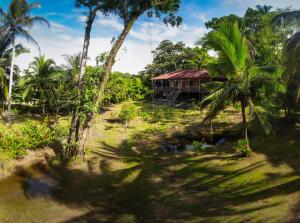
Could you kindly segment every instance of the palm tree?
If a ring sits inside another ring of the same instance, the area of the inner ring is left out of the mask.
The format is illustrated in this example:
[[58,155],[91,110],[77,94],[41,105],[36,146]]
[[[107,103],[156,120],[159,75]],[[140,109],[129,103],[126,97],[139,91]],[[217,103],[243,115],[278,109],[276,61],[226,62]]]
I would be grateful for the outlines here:
[[24,100],[32,99],[34,98],[38,100],[40,105],[42,106],[42,111],[44,115],[46,112],[46,106],[53,105],[55,102],[54,91],[57,82],[59,78],[59,74],[57,73],[56,68],[55,62],[51,59],[46,59],[45,56],[38,56],[40,57],[35,57],[34,61],[30,65],[29,69],[24,77],[22,77],[20,81],[20,86],[25,89],[22,96]]
[[35,3],[32,4],[27,2],[27,0],[12,0],[9,6],[9,9],[7,13],[2,9],[0,9],[0,19],[2,26],[0,30],[0,35],[7,34],[12,45],[12,54],[10,74],[9,81],[8,104],[8,122],[11,123],[11,101],[13,80],[14,66],[15,57],[16,39],[18,36],[23,37],[27,40],[37,45],[37,43],[29,33],[29,31],[25,28],[29,28],[33,26],[33,24],[37,22],[47,24],[49,27],[50,25],[45,18],[37,16],[30,16],[31,9],[39,8],[40,6],[39,4]]
[[[8,95],[9,77],[10,70],[10,66],[12,55],[12,51],[13,51],[11,47],[9,35],[0,35],[0,86],[1,92],[2,106],[4,111],[4,100],[6,100]],[[19,44],[15,46],[15,53],[16,57],[21,54],[23,53],[27,53],[30,51],[29,50],[25,48],[20,44]],[[15,80],[19,69],[18,68],[17,66],[14,66],[14,72],[13,81]]]
[[7,79],[5,74],[5,70],[1,67],[0,68],[0,87],[1,93],[2,105],[2,109],[4,112],[4,101],[7,97],[8,92],[8,88]]
[[269,82],[264,80],[263,76],[253,75],[257,72],[258,68],[252,68],[250,62],[251,62],[249,54],[247,39],[242,35],[237,22],[232,23],[227,21],[222,23],[214,30],[207,34],[203,41],[205,45],[206,45],[218,52],[219,57],[231,68],[229,73],[227,75],[227,81],[223,83],[219,83],[215,91],[209,96],[202,101],[202,105],[208,104],[208,114],[206,118],[210,120],[216,116],[221,111],[230,104],[238,102],[241,106],[241,111],[243,127],[243,134],[249,148],[248,136],[247,121],[246,109],[249,105],[253,119],[256,116],[268,133],[271,127],[263,115],[261,117],[259,109],[255,107],[252,99],[254,91],[252,89],[257,87],[253,85],[259,80],[260,84],[267,83]]
[[80,72],[80,68],[82,55],[81,53],[75,53],[77,54],[69,55],[63,55],[66,64],[64,65],[63,66],[66,72],[66,81],[74,86],[77,82],[79,77]]
[[[283,55],[284,61],[284,65],[285,69],[283,73],[283,77],[285,84],[286,89],[285,100],[285,108],[287,116],[291,117],[294,108],[300,101],[300,59],[299,61],[300,55],[300,32],[298,31],[294,33],[288,38],[284,44]],[[272,23],[275,28],[285,28],[289,27],[292,29],[299,26],[300,16],[300,10],[294,11],[284,11],[273,18]]]

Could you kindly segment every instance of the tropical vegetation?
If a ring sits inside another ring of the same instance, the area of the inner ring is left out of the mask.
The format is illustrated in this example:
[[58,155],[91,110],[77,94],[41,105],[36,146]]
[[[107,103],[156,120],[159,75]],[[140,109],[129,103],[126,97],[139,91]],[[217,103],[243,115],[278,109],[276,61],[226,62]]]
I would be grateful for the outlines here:
[[[32,28],[37,22],[51,26],[44,17],[36,16],[37,11],[41,12],[39,4],[24,0],[11,0],[8,9],[0,9],[0,98],[1,102],[0,143],[0,169],[8,168],[13,176],[2,182],[0,174],[0,222],[32,222],[37,215],[37,221],[54,222],[266,222],[299,222],[299,152],[300,53],[299,10],[278,9],[265,5],[248,8],[242,16],[231,14],[206,21],[207,32],[192,46],[182,41],[162,40],[152,52],[153,61],[137,74],[124,73],[113,70],[118,55],[138,23],[153,19],[175,29],[182,24],[184,17],[180,10],[182,0],[74,0],[75,13],[84,12],[84,33],[81,52],[61,55],[64,61],[61,65],[40,51],[24,70],[14,63],[16,57],[30,51],[19,41],[24,38],[39,48],[39,44],[31,35]],[[159,99],[151,78],[164,74],[184,70],[207,70],[211,77],[200,84],[203,95],[192,99],[183,95],[178,103],[166,103],[169,96]],[[90,58],[91,42],[101,23],[109,15],[122,22],[117,37],[113,37],[109,51],[99,53],[96,58]],[[19,212],[25,205],[33,206],[20,217]],[[30,212],[41,209],[48,216]],[[39,198],[44,197],[49,203]]]

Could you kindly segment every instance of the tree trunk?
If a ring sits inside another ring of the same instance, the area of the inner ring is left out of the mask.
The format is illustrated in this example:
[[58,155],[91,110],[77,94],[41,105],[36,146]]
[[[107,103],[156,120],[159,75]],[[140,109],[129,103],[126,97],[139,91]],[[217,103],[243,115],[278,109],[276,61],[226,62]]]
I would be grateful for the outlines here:
[[[83,87],[85,68],[87,63],[89,46],[90,44],[90,35],[93,23],[97,13],[97,10],[94,10],[89,13],[86,26],[85,33],[83,48],[81,61],[80,66],[80,70],[78,82],[78,95],[79,99],[81,98]],[[79,100],[79,104],[76,105],[73,111],[70,130],[69,133],[68,142],[69,146],[74,140],[73,136],[75,132],[75,138],[79,139],[78,138],[78,134],[80,126],[80,121],[78,113],[80,108],[79,107],[81,103],[81,100]]]
[[[105,86],[106,84],[112,69],[113,64],[114,66],[116,56],[118,52],[122,46],[134,23],[137,20],[138,16],[137,16],[133,18],[127,23],[126,23],[121,34],[118,38],[114,44],[104,65],[104,74],[103,78],[99,83],[99,88],[97,96],[95,100],[95,104],[98,108],[101,102],[102,102],[104,90],[105,90]],[[90,114],[90,116],[87,120],[87,121],[82,128],[82,133],[80,134],[79,141],[79,154],[83,155],[82,159],[85,159],[85,152],[87,139],[90,127],[91,127],[91,123],[93,123],[94,114]]]
[[11,107],[12,95],[13,79],[14,66],[15,58],[15,36],[13,36],[12,43],[12,55],[11,66],[10,73],[9,84],[8,101],[8,123],[11,124]]
[[247,142],[248,144],[248,136],[247,125],[246,110],[246,105],[245,100],[243,100],[241,101],[242,113],[243,129],[243,135],[245,139]]
[[42,106],[42,113],[44,117],[46,113],[45,107],[45,103],[43,103]]

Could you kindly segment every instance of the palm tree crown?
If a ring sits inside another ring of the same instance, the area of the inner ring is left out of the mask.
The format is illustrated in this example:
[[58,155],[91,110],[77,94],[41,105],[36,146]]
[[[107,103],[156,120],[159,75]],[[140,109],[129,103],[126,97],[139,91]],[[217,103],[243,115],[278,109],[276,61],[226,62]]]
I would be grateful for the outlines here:
[[13,0],[10,4],[8,12],[6,12],[2,9],[0,9],[0,24],[2,24],[2,28],[0,30],[0,34],[7,33],[11,39],[17,36],[24,37],[26,40],[38,45],[27,29],[32,27],[36,23],[41,23],[46,24],[49,28],[50,26],[49,22],[45,18],[38,16],[30,16],[31,9],[40,8],[40,5],[36,3],[31,4],[24,0]]
[[26,40],[38,45],[37,43],[26,28],[30,28],[37,22],[46,24],[50,26],[48,22],[45,18],[37,16],[30,16],[31,10],[39,7],[39,4],[35,3],[32,4],[27,2],[27,0],[12,0],[9,6],[7,14],[3,9],[0,9],[0,24],[1,26],[0,31],[0,35],[6,35],[8,39],[7,39],[12,45],[12,53],[10,73],[9,81],[8,102],[8,122],[11,123],[11,101],[13,82],[13,76],[15,53],[15,45],[16,37],[20,36],[25,38]]
[[239,102],[241,104],[243,125],[243,134],[248,143],[247,128],[246,106],[250,106],[251,116],[253,118],[257,118],[268,133],[270,130],[270,126],[265,117],[260,115],[258,108],[254,106],[252,99],[253,96],[252,91],[253,88],[258,87],[257,82],[261,86],[269,83],[269,79],[264,78],[262,75],[256,75],[259,69],[257,68],[251,67],[251,59],[249,55],[248,45],[248,41],[241,33],[237,22],[227,22],[222,23],[214,30],[206,35],[203,41],[203,43],[216,51],[223,62],[227,67],[228,72],[226,75],[228,80],[223,83],[218,83],[215,91],[209,96],[202,101],[202,105],[208,104],[209,108],[209,111],[206,119],[211,119],[214,117],[227,106],[233,103]]
[[20,86],[25,89],[22,95],[23,99],[33,98],[37,99],[43,108],[43,113],[45,113],[45,109],[48,104],[54,103],[55,99],[54,94],[55,86],[58,81],[60,77],[57,71],[55,63],[52,59],[46,59],[45,56],[40,56],[35,58],[31,64],[29,69],[27,73],[20,81]]

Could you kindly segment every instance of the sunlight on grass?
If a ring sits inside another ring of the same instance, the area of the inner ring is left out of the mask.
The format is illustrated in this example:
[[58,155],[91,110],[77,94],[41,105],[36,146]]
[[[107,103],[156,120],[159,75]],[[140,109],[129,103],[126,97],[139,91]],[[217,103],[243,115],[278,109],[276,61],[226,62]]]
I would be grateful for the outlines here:
[[125,177],[122,181],[122,183],[131,183],[138,178],[142,170],[140,169],[136,169],[138,170],[135,170],[129,173],[128,176]]

